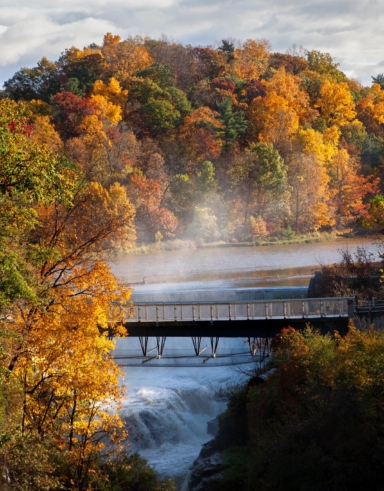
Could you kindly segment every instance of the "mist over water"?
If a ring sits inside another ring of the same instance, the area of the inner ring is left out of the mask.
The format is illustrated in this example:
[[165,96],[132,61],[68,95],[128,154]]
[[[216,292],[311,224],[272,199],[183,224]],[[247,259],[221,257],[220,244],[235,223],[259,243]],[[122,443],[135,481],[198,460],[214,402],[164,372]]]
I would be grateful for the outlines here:
[[[122,412],[130,435],[128,443],[129,448],[140,453],[158,473],[162,478],[169,477],[175,480],[180,491],[184,491],[190,465],[198,455],[203,444],[212,438],[207,431],[207,422],[225,410],[226,402],[216,396],[220,388],[247,380],[243,372],[255,366],[244,339],[220,339],[217,358],[210,358],[209,340],[203,340],[202,347],[207,347],[200,357],[195,356],[191,338],[167,338],[162,359],[156,359],[156,350],[148,357],[143,357],[138,338],[127,338],[117,340],[115,356],[117,362],[123,366],[128,393]],[[275,288],[279,288],[279,296],[294,297],[295,293],[301,296],[305,288],[294,290],[290,287],[307,287],[312,273],[323,265],[332,264],[340,260],[340,250],[347,249],[352,252],[363,246],[376,255],[378,248],[370,239],[345,239],[330,242],[263,247],[234,247],[161,252],[136,256],[123,256],[110,265],[114,273],[133,286],[133,301],[168,300],[175,295],[214,295],[224,300],[238,293],[257,290],[265,294],[276,294]]]
[[131,284],[137,291],[144,278],[146,285],[152,285],[157,289],[169,289],[170,285],[177,284],[181,288],[190,288],[194,289],[210,287],[214,288],[266,286],[307,286],[310,278],[315,270],[322,266],[339,262],[341,258],[340,251],[346,249],[355,252],[357,247],[365,247],[370,251],[377,255],[378,247],[371,238],[359,238],[357,239],[339,239],[327,242],[253,247],[234,247],[206,248],[171,251],[164,251],[140,255],[128,255],[119,257],[116,261],[111,263],[112,271],[122,279]]

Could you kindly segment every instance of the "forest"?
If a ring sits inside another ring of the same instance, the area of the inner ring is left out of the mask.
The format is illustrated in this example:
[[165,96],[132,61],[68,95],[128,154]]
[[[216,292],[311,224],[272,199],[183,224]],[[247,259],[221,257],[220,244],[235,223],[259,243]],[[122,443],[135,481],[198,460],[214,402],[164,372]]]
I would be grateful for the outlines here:
[[355,489],[381,490],[384,472],[383,463],[383,381],[382,372],[384,349],[384,330],[371,328],[358,329],[351,323],[347,335],[342,337],[337,334],[322,335],[309,327],[301,332],[289,327],[283,330],[274,340],[274,358],[271,364],[276,370],[263,385],[242,388],[233,393],[227,412],[221,415],[219,436],[209,444],[212,451],[219,449],[223,452],[223,466],[212,476],[206,476],[204,488],[191,488],[207,491],[255,491],[261,489],[277,491],[320,491],[326,489],[334,491],[345,491]]
[[206,241],[260,241],[311,233],[352,230],[367,223],[371,225],[380,217],[381,198],[371,207],[371,200],[383,192],[384,104],[384,74],[372,77],[372,87],[366,87],[342,73],[330,54],[293,47],[286,54],[274,53],[267,39],[249,40],[243,43],[223,40],[221,46],[193,47],[166,40],[132,37],[125,40],[107,33],[101,46],[93,44],[83,49],[70,47],[55,63],[43,57],[35,68],[23,68],[5,83],[1,96],[4,105],[14,101],[27,117],[29,137],[59,158],[70,162],[89,179],[106,187],[118,183],[125,189],[135,210],[134,227],[138,244],[165,241],[173,238]]
[[173,490],[173,483],[159,480],[141,458],[124,451],[126,432],[118,411],[126,389],[118,383],[121,373],[110,354],[114,342],[106,335],[126,336],[122,323],[130,308],[130,289],[113,276],[106,262],[111,254],[140,244],[161,243],[175,239],[209,242],[259,241],[295,235],[383,227],[384,215],[383,177],[384,169],[384,75],[376,75],[370,88],[346,77],[329,54],[293,48],[287,54],[273,53],[268,40],[223,41],[220,46],[192,47],[165,40],[135,37],[124,40],[107,33],[102,45],[67,49],[56,62],[43,57],[34,68],[23,68],[5,83],[0,95],[0,478],[4,491],[130,491]]

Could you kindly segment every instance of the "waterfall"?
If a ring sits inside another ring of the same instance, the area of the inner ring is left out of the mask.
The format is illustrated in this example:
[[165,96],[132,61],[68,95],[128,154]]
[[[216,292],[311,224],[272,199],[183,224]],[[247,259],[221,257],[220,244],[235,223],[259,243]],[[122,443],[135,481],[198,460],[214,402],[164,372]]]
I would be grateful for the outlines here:
[[[195,357],[190,338],[167,338],[164,356],[161,360],[154,359],[144,364],[137,337],[117,340],[115,354],[120,365],[132,364],[136,358],[136,366],[124,367],[125,375],[124,382],[127,386],[127,398],[123,405],[122,416],[129,432],[129,438],[127,444],[132,451],[138,451],[149,463],[162,478],[169,477],[173,479],[181,491],[188,475],[189,468],[199,453],[202,445],[212,438],[207,432],[207,423],[226,409],[226,401],[218,396],[218,391],[246,379],[246,375],[231,363],[248,362],[244,367],[252,368],[253,364],[243,339],[219,339],[219,353],[223,355],[215,360],[205,356]],[[184,366],[184,360],[188,360],[188,366]],[[172,360],[178,362],[170,367]]]

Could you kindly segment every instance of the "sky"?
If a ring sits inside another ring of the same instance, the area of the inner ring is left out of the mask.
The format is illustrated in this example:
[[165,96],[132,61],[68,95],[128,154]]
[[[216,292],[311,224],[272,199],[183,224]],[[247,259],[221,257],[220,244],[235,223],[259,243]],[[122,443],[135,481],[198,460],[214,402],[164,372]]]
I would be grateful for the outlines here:
[[108,32],[120,35],[123,39],[131,35],[142,35],[157,39],[163,36],[180,43],[204,46],[221,44],[222,39],[240,40],[267,38],[271,42],[273,52],[285,53],[294,45],[329,53],[340,64],[340,68],[348,77],[356,79],[366,86],[371,84],[371,77],[384,72],[384,0],[163,0],[28,0],[0,0],[0,86],[22,67],[34,67],[43,56],[55,61],[64,50],[73,46],[81,48],[92,43],[101,44],[104,35]]

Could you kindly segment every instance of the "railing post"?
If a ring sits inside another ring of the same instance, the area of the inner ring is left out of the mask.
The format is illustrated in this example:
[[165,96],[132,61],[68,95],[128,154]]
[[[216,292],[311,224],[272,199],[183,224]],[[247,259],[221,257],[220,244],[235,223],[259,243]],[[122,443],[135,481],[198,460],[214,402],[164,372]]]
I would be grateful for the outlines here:
[[247,304],[247,320],[249,320],[250,314],[250,307],[248,302]]
[[192,311],[193,317],[193,321],[195,321],[195,304],[192,304]]
[[231,321],[231,303],[229,303],[229,321]]
[[304,319],[305,317],[305,303],[306,302],[302,301],[302,315]]
[[174,305],[174,313],[175,323],[177,320],[177,307],[178,306]]
[[159,308],[157,304],[156,306],[156,326],[158,325],[159,315],[158,317],[158,312]]
[[325,313],[324,312],[324,302],[322,301],[320,301],[320,316],[323,317],[324,317]]
[[141,307],[140,309],[140,304],[138,307],[138,322],[141,322],[140,311]]
[[268,319],[268,304],[266,301],[265,306],[265,318]]
[[287,317],[287,306],[285,301],[283,305],[284,315],[284,319],[288,318]]
[[353,318],[356,310],[356,304],[355,299],[351,298],[352,299],[348,299],[348,318]]
[[210,310],[211,324],[213,321],[213,305],[211,302],[210,306]]

